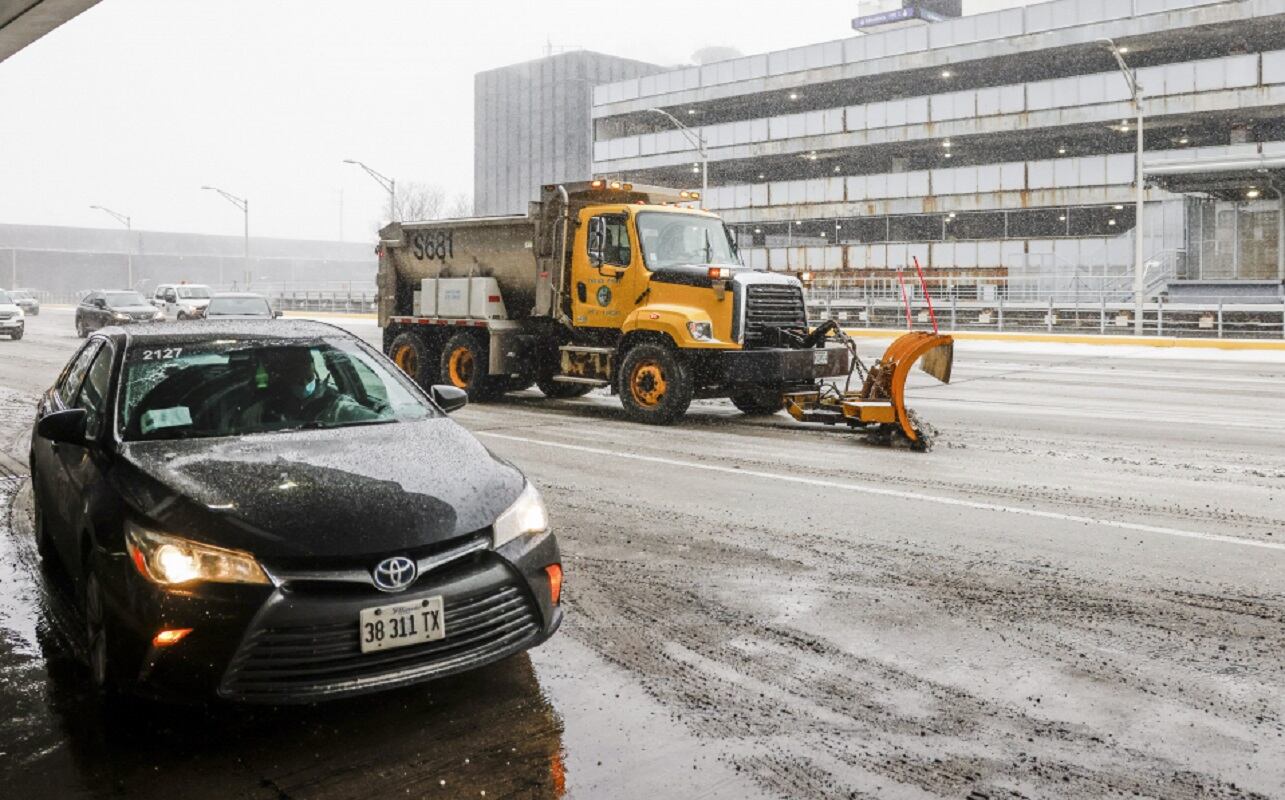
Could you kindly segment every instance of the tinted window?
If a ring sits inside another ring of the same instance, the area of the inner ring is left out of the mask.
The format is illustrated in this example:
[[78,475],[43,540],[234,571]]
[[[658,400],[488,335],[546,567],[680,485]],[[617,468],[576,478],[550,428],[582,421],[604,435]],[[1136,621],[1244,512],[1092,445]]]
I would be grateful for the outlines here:
[[60,379],[56,389],[56,393],[64,407],[70,407],[82,382],[86,372],[94,355],[102,344],[101,339],[89,343],[74,357]]
[[263,432],[411,421],[438,415],[436,411],[401,372],[355,341],[337,338],[311,341],[226,340],[170,345],[150,343],[136,344],[127,352],[122,381],[120,422],[125,439],[159,439],[232,436]]
[[101,434],[104,418],[107,412],[107,401],[110,382],[113,351],[110,346],[102,346],[89,369],[76,401],[76,407],[84,409],[88,412],[86,431],[89,438],[95,438]]
[[82,302],[83,305],[93,305],[95,300],[102,297],[102,294],[97,292],[92,292],[86,296]]
[[106,296],[108,307],[125,307],[143,305],[147,305],[147,302],[139,292],[106,292]]

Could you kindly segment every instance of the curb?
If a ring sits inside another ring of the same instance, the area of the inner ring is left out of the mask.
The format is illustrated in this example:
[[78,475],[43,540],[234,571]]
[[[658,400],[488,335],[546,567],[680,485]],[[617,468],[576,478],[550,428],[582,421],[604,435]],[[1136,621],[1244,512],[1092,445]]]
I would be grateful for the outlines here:
[[[1285,351],[1285,341],[1234,339],[1210,339],[1167,337],[1143,337],[1100,335],[980,332],[962,331],[958,332],[944,331],[958,340],[1076,344],[1170,348],[1281,351]],[[889,338],[899,336],[906,331],[899,329],[864,329],[843,329],[846,334],[855,338]]]

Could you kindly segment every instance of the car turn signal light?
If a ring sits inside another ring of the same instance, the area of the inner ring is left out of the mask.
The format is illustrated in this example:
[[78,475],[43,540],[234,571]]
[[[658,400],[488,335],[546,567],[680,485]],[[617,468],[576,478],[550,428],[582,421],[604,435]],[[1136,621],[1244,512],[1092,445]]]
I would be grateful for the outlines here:
[[164,647],[176,644],[193,631],[190,627],[185,629],[168,629],[159,631],[153,638],[152,643],[154,647]]
[[549,580],[551,602],[554,606],[559,604],[563,576],[562,569],[560,564],[551,564],[545,567],[545,569]]

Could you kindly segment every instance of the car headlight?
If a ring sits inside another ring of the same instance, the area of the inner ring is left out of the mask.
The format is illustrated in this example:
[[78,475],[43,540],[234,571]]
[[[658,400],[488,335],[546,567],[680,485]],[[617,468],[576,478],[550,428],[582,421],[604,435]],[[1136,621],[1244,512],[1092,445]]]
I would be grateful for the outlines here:
[[166,319],[166,316],[164,312],[158,309],[154,314],[152,318],[155,321],[162,321]]
[[702,341],[713,341],[712,330],[712,323],[691,321],[686,324],[690,334],[694,339]]
[[116,312],[113,312],[112,319],[119,321],[128,321],[130,318],[128,314]]
[[23,319],[25,315],[24,310],[20,307],[18,307],[16,313],[16,319]]
[[253,556],[246,552],[224,549],[148,529],[131,522],[126,522],[126,544],[131,560],[142,575],[155,583],[168,586],[204,582],[262,584],[270,583],[267,575]]
[[498,547],[523,535],[541,533],[548,529],[547,512],[537,489],[528,481],[521,493],[511,506],[498,517],[493,526],[494,547]]

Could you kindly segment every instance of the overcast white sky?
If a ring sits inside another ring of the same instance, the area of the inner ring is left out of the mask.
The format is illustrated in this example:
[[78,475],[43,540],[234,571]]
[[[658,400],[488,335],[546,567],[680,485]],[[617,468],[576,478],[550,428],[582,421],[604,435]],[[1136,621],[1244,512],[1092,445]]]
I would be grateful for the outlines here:
[[[846,37],[859,3],[854,0],[653,0],[628,7],[582,0],[107,0],[0,64],[0,223],[113,226],[111,219],[87,206],[96,203],[130,215],[137,229],[241,234],[241,212],[200,185],[213,184],[250,199],[251,235],[334,240],[342,229],[345,240],[369,239],[387,196],[370,178],[341,159],[357,158],[400,181],[436,182],[450,195],[472,192],[472,91],[475,72],[543,56],[547,41],[663,64],[686,63],[701,46],[732,46],[747,54]],[[967,0],[967,12],[1025,4],[1020,0]]]

